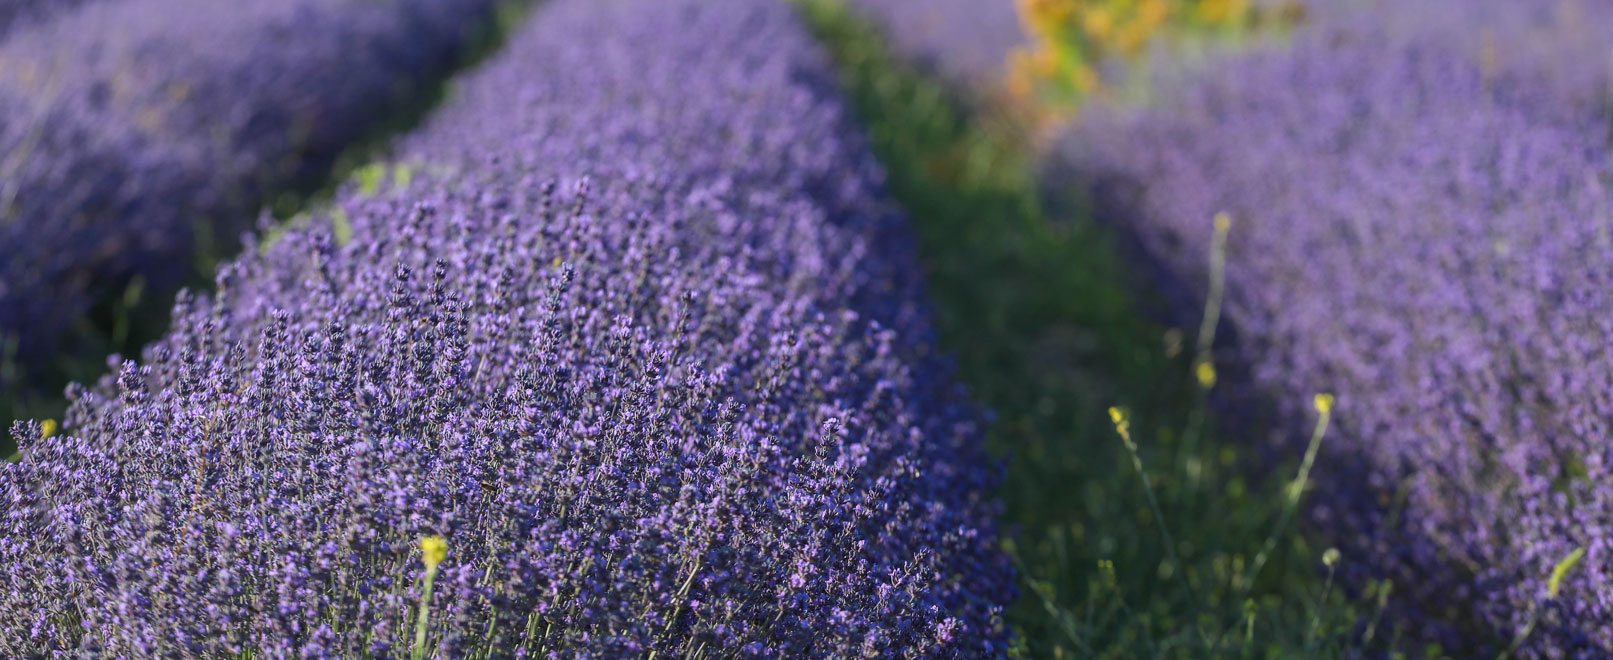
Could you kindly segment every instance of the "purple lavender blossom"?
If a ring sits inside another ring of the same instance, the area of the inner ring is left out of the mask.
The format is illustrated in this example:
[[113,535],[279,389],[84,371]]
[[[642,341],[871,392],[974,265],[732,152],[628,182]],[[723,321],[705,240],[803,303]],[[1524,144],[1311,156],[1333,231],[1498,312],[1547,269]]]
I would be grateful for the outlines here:
[[[1233,398],[1272,401],[1278,419],[1296,420],[1310,392],[1336,391],[1338,428],[1318,469],[1315,520],[1334,534],[1359,576],[1394,578],[1392,605],[1404,622],[1458,650],[1510,642],[1535,622],[1524,652],[1537,657],[1604,657],[1613,650],[1613,558],[1608,543],[1613,517],[1608,419],[1613,419],[1613,365],[1604,354],[1613,340],[1613,241],[1605,51],[1575,30],[1604,35],[1613,18],[1607,3],[1580,3],[1581,18],[1566,22],[1534,11],[1553,3],[1456,3],[1474,12],[1458,22],[1491,30],[1422,28],[1412,9],[1320,22],[1288,49],[1220,62],[1206,79],[1131,117],[1093,116],[1064,143],[1059,180],[1087,187],[1101,214],[1134,238],[1174,291],[1178,312],[1197,315],[1214,213],[1227,210],[1235,220],[1227,262],[1227,319],[1237,332],[1221,356],[1248,369],[1248,389]],[[1586,560],[1551,594],[1553,567],[1580,547]],[[1436,15],[1463,16],[1451,3],[1404,3]],[[1491,24],[1490,17],[1510,12],[1536,18]],[[1292,435],[1279,433],[1276,448],[1292,448]]]
[[0,47],[0,246],[0,347],[10,344],[34,366],[53,358],[58,336],[80,319],[90,304],[141,276],[150,290],[167,293],[194,272],[193,247],[230,245],[257,215],[265,193],[316,179],[338,153],[402,102],[421,93],[490,17],[495,0],[259,0],[245,4],[205,0],[126,0],[93,4],[11,35]]
[[992,523],[995,464],[983,453],[978,413],[965,404],[929,335],[910,246],[880,188],[879,171],[836,96],[827,63],[784,4],[766,0],[554,0],[400,152],[420,174],[378,195],[349,190],[336,204],[352,235],[338,244],[328,222],[313,223],[223,267],[216,297],[180,296],[173,333],[93,388],[76,387],[64,434],[42,439],[36,425],[19,424],[25,459],[0,468],[0,655],[407,657],[423,592],[422,537],[444,536],[447,558],[434,567],[426,643],[431,657],[1004,657],[1009,634],[999,616],[1015,589]]

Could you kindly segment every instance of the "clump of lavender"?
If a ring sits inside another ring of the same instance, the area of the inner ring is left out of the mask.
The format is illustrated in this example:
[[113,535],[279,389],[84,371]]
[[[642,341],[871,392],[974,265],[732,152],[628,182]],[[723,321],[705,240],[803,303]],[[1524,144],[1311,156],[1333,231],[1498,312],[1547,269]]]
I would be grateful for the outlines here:
[[[1524,652],[1542,657],[1591,657],[1613,652],[1613,562],[1606,545],[1613,512],[1607,421],[1613,414],[1609,280],[1613,275],[1607,109],[1601,102],[1607,63],[1573,34],[1587,26],[1613,25],[1613,12],[1581,2],[1582,19],[1558,22],[1540,1],[1510,7],[1540,19],[1490,25],[1491,35],[1421,28],[1411,9],[1368,18],[1332,18],[1299,37],[1291,50],[1231,59],[1201,82],[1134,117],[1092,117],[1064,146],[1067,180],[1087,185],[1103,216],[1133,236],[1165,282],[1197,283],[1212,236],[1211,217],[1223,210],[1235,218],[1227,257],[1225,314],[1236,339],[1222,354],[1249,368],[1247,397],[1288,401],[1292,392],[1335,391],[1340,432],[1317,467],[1316,521],[1337,535],[1346,556],[1369,577],[1393,578],[1396,611],[1453,648],[1520,643]],[[1204,293],[1197,284],[1179,284],[1173,294],[1188,319]],[[1296,419],[1299,412],[1277,405],[1278,419]]]
[[34,368],[53,363],[59,337],[76,326],[91,305],[140,277],[147,290],[168,294],[195,271],[194,247],[230,246],[273,191],[314,182],[344,148],[403,103],[422,95],[491,16],[495,0],[265,0],[242,4],[192,0],[129,0],[91,4],[13,33],[0,47],[0,246],[0,345]]
[[998,616],[1015,591],[992,521],[995,464],[982,453],[978,414],[963,403],[930,339],[901,222],[880,195],[877,169],[834,94],[826,64],[785,5],[767,0],[555,0],[402,152],[422,173],[381,194],[346,193],[337,204],[352,237],[339,243],[325,222],[294,231],[222,268],[216,297],[180,296],[173,333],[93,388],[76,387],[63,431],[49,438],[22,423],[23,461],[0,468],[0,655],[351,657],[1004,657],[1009,634]]

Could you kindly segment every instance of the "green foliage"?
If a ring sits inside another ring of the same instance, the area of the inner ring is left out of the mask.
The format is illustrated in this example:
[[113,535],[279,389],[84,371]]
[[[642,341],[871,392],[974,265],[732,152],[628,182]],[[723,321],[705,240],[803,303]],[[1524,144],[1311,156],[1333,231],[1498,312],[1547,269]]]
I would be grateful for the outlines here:
[[[1012,537],[1004,541],[1020,567],[1025,597],[1012,613],[1026,656],[1042,658],[1323,658],[1348,656],[1344,642],[1357,625],[1371,621],[1390,591],[1376,586],[1360,605],[1348,599],[1331,579],[1351,559],[1316,543],[1303,525],[1286,526],[1302,457],[1294,456],[1288,478],[1251,481],[1236,438],[1220,437],[1206,415],[1205,386],[1215,383],[1191,337],[1150,323],[1107,232],[1089,218],[1050,218],[1039,198],[1034,158],[1010,124],[990,113],[967,111],[935,83],[893,59],[881,35],[834,0],[801,0],[801,8],[838,63],[843,82],[921,242],[943,346],[957,355],[962,378],[998,416],[989,436],[1010,466],[1002,492]],[[1105,409],[1120,405],[1136,454],[1129,453]],[[1381,621],[1373,633],[1386,638]]]

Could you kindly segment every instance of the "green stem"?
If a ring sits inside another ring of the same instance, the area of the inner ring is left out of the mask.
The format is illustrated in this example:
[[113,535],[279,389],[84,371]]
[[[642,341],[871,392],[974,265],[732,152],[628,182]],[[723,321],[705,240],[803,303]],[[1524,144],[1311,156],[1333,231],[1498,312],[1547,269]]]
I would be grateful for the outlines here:
[[412,660],[424,660],[426,656],[426,641],[428,628],[430,600],[437,571],[437,566],[429,566],[424,577],[423,589],[419,613],[417,619],[414,641],[411,654]]
[[1183,589],[1195,610],[1193,622],[1194,629],[1202,641],[1208,641],[1204,635],[1198,619],[1198,612],[1201,602],[1187,575],[1185,566],[1177,555],[1175,541],[1170,533],[1162,510],[1158,503],[1151,481],[1144,466],[1137,446],[1132,438],[1127,424],[1117,417],[1117,430],[1141,480],[1145,496],[1165,546],[1166,552],[1176,574],[1180,576]]
[[1298,507],[1319,450],[1320,445],[1329,424],[1331,414],[1330,409],[1326,411],[1319,411],[1318,421],[1309,442],[1297,476],[1289,485],[1283,510],[1277,525],[1257,555],[1247,576],[1241,585],[1246,592],[1253,589],[1254,583],[1276,548],[1280,539],[1285,533]]

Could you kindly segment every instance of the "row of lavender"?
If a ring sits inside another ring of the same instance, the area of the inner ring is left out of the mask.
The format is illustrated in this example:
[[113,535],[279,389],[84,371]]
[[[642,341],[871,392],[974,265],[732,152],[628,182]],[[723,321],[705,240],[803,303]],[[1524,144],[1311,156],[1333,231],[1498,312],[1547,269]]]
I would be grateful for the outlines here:
[[995,468],[982,451],[980,425],[933,348],[903,222],[880,193],[879,171],[835,95],[831,72],[786,5],[768,0],[552,0],[498,58],[465,82],[463,95],[399,148],[425,174],[381,195],[346,192],[335,203],[352,236],[338,245],[327,222],[300,229],[223,267],[215,297],[181,296],[172,333],[94,388],[75,387],[65,433],[44,439],[37,425],[19,425],[25,458],[0,470],[0,655],[367,657],[1004,657],[1009,634],[998,615],[1015,590],[992,523]]
[[25,29],[31,25],[44,22],[59,14],[69,12],[80,5],[94,0],[0,0],[0,39],[13,30]]
[[[1395,579],[1399,612],[1451,649],[1504,646],[1535,624],[1528,649],[1550,657],[1613,652],[1613,560],[1606,545],[1613,504],[1607,481],[1613,369],[1603,354],[1613,337],[1607,281],[1613,276],[1608,111],[1603,103],[1607,53],[1593,42],[1613,25],[1613,11],[1564,20],[1553,2],[1446,6],[1428,14],[1390,11],[1318,25],[1283,52],[1240,57],[1150,112],[1089,121],[1064,144],[1065,175],[1090,187],[1101,213],[1134,229],[1148,251],[1182,282],[1205,270],[1211,232],[1207,218],[1223,209],[1238,219],[1228,256],[1228,315],[1238,330],[1237,361],[1250,369],[1251,394],[1276,400],[1279,418],[1296,416],[1303,391],[1338,391],[1340,432],[1324,465],[1314,513],[1363,575]],[[1424,15],[1446,24],[1465,9],[1482,29],[1422,29]],[[1556,565],[1582,549],[1586,560],[1564,583],[1553,577]]]
[[905,56],[960,84],[985,89],[999,85],[1008,68],[1010,54],[1027,40],[1014,0],[851,0],[847,3],[865,13],[883,28],[893,47]]
[[0,43],[0,247],[0,346],[34,368],[53,360],[61,334],[75,327],[92,304],[140,277],[149,289],[167,293],[195,272],[195,247],[232,246],[238,233],[250,227],[266,194],[289,185],[315,182],[337,155],[368,128],[424,95],[490,20],[497,0],[263,0],[244,4],[197,0],[120,0],[61,10],[50,20],[31,21]]
[[[1227,316],[1237,343],[1223,356],[1248,371],[1247,388],[1229,393],[1228,400],[1277,402],[1278,412],[1297,417],[1309,391],[1337,391],[1341,428],[1321,464],[1315,516],[1338,540],[1359,577],[1392,577],[1401,620],[1458,649],[1507,644],[1532,629],[1525,651],[1548,658],[1613,653],[1613,560],[1608,543],[1613,514],[1608,435],[1613,412],[1613,365],[1610,361],[1613,257],[1607,34],[1613,29],[1613,7],[1604,2],[1546,0],[1418,3],[1311,3],[1314,19],[1289,45],[1220,62],[1145,110],[1091,112],[1055,150],[1051,184],[1084,189],[1100,216],[1134,239],[1184,321],[1195,320],[1202,305],[1215,212],[1228,211],[1236,219],[1229,250]],[[896,11],[973,13],[976,4],[859,0],[883,16]],[[1569,572],[1554,569],[1583,548],[1583,562]],[[1275,446],[1291,452],[1294,434],[1278,432]]]

